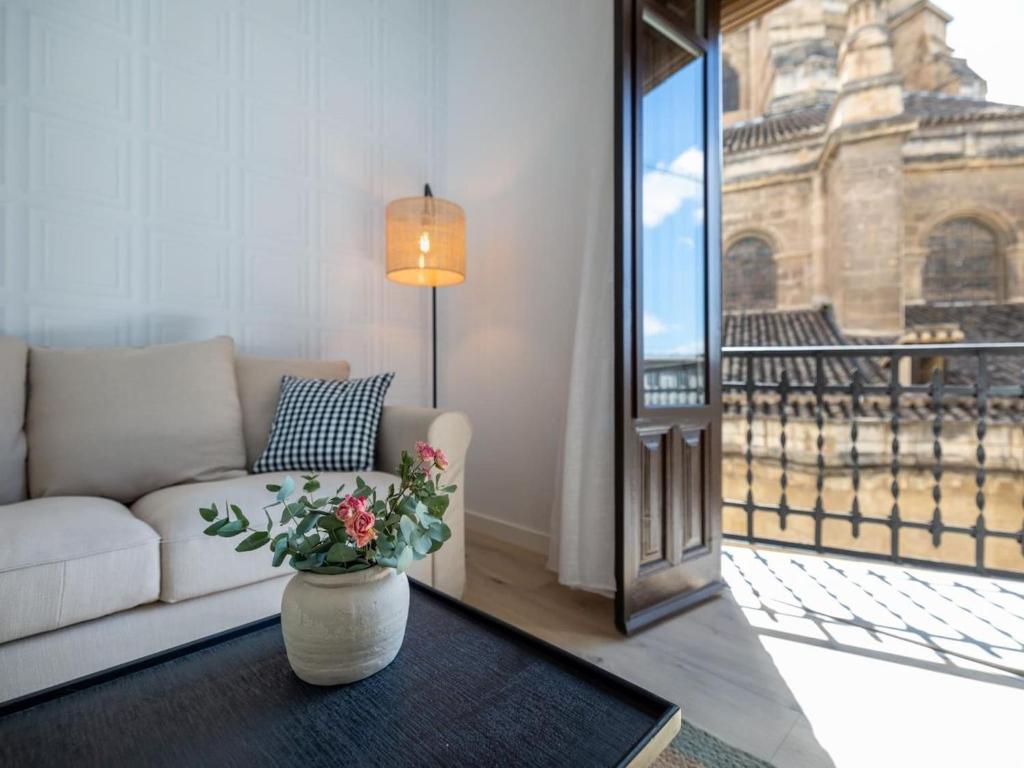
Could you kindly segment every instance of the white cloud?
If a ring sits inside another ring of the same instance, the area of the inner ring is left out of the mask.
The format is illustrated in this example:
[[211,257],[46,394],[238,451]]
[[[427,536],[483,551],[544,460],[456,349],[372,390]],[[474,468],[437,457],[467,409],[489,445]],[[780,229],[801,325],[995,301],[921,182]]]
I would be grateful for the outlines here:
[[645,311],[643,321],[643,331],[645,337],[651,337],[663,334],[668,331],[668,326],[659,318],[652,313]]
[[704,159],[702,150],[696,147],[690,147],[675,158],[668,166],[660,165],[655,169],[645,172],[643,178],[643,223],[645,227],[655,227],[666,218],[676,212],[686,199],[698,199],[702,196]]
[[688,357],[698,357],[702,349],[701,343],[696,341],[689,344],[675,347],[671,352],[673,356]]

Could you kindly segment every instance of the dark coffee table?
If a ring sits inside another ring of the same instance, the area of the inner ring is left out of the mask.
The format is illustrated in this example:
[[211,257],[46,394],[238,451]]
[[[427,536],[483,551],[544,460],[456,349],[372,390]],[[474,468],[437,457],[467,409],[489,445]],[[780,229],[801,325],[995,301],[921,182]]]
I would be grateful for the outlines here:
[[303,683],[289,670],[277,617],[264,620],[0,706],[0,766],[301,766],[574,766],[646,765],[656,757],[680,728],[678,707],[588,663],[423,585],[413,584],[406,641],[396,660],[378,675],[348,686],[322,688]]

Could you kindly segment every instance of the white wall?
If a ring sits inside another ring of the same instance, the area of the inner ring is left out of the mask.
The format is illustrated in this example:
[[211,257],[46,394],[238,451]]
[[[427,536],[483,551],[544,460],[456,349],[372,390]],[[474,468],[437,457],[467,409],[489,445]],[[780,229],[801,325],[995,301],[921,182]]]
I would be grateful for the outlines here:
[[348,358],[356,374],[397,369],[392,400],[417,402],[429,398],[428,294],[385,282],[383,275],[383,205],[393,197],[417,193],[437,172],[444,101],[443,0],[0,0],[0,331],[47,345],[136,345],[230,333],[245,350],[268,355]]
[[[564,426],[581,262],[588,216],[597,208],[601,215],[612,216],[611,182],[607,183],[608,200],[595,206],[592,182],[596,165],[611,174],[613,118],[613,3],[609,0],[451,0],[448,19],[448,112],[445,150],[446,186],[437,192],[467,208],[467,282],[440,293],[442,345],[440,403],[467,410],[475,428],[467,475],[467,505],[471,510],[539,533],[548,533]],[[608,243],[607,258],[612,259],[613,243]]]
[[612,0],[0,0],[0,331],[46,345],[141,344],[231,334],[243,349],[263,354],[350,359],[356,374],[398,369],[392,401],[426,402],[429,390],[428,293],[383,279],[383,206],[390,198],[418,192],[424,180],[468,210],[468,282],[440,292],[441,404],[468,410],[476,428],[468,489],[470,508],[532,530],[547,532],[562,434],[587,205],[587,172],[610,151],[612,124]]

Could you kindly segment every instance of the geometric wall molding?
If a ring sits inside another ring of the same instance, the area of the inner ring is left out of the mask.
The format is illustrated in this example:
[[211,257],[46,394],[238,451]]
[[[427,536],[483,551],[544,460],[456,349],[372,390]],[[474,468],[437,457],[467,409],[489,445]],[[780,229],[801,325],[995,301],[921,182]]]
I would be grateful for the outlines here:
[[396,370],[389,402],[426,403],[429,399],[429,292],[390,283],[384,278],[384,206],[394,197],[418,194],[425,182],[441,183],[439,149],[445,104],[443,70],[447,0],[0,0],[0,331],[46,345],[142,345],[231,334],[241,349],[257,354],[349,359],[354,376]]

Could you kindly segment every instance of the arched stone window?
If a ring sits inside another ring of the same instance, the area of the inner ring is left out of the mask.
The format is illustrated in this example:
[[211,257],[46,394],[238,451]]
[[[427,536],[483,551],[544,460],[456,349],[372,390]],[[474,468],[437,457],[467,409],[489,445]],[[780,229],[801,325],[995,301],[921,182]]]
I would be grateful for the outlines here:
[[991,227],[974,218],[963,217],[949,220],[937,226],[927,240],[927,254],[922,277],[922,291],[925,301],[934,303],[999,301],[1002,291],[1002,269],[998,237]]
[[729,112],[739,109],[739,81],[738,74],[728,61],[723,59],[722,64],[722,96],[723,112]]
[[724,293],[724,309],[729,310],[758,309],[774,309],[776,305],[776,268],[771,245],[763,238],[753,235],[748,235],[738,240],[729,247],[725,255],[723,275]]

